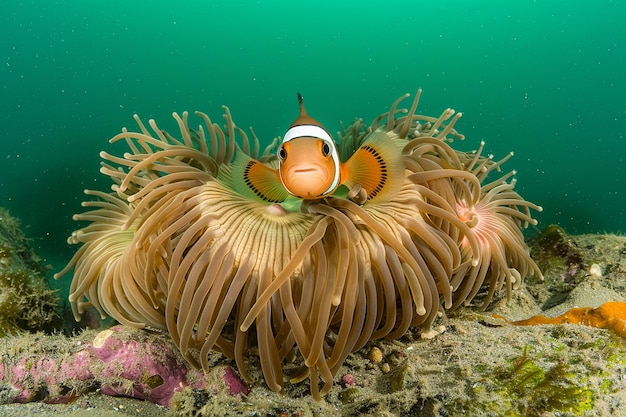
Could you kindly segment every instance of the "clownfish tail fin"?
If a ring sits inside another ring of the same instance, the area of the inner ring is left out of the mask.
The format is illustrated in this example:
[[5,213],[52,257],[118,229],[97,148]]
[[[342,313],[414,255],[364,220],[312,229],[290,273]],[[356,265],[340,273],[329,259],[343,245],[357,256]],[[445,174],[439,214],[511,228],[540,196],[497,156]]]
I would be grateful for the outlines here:
[[280,181],[278,171],[263,163],[254,159],[239,149],[237,149],[235,159],[232,164],[232,180],[233,188],[240,194],[254,200],[270,203],[278,203],[282,202],[288,197],[288,193]]
[[404,166],[402,158],[401,149],[387,136],[386,132],[376,131],[371,134],[342,167],[342,178],[341,183],[350,189],[358,185],[365,191],[368,202],[374,200],[378,202],[388,200],[395,196],[404,182]]

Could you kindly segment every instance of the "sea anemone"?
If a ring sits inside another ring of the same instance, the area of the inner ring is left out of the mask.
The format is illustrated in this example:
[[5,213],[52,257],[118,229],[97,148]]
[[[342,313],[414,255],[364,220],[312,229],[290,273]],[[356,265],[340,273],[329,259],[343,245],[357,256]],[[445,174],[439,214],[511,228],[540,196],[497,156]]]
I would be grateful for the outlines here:
[[74,218],[92,223],[72,234],[68,242],[83,245],[57,278],[75,269],[70,298],[76,318],[90,305],[128,326],[150,326],[167,330],[188,362],[208,370],[208,351],[215,350],[234,360],[244,378],[250,379],[246,368],[247,356],[258,355],[266,383],[274,391],[284,390],[283,364],[293,359],[303,367],[289,376],[290,383],[310,379],[312,395],[318,399],[330,390],[334,377],[347,356],[371,340],[400,338],[411,327],[418,327],[427,335],[442,303],[446,309],[471,301],[487,283],[484,306],[504,284],[508,292],[528,274],[542,275],[529,255],[519,226],[535,224],[528,209],[541,210],[513,191],[512,173],[488,181],[504,162],[481,156],[481,149],[469,155],[455,151],[447,143],[453,138],[464,138],[453,128],[461,114],[447,108],[437,119],[415,114],[421,90],[408,111],[396,109],[408,95],[401,97],[368,127],[360,119],[340,132],[339,149],[341,160],[345,161],[372,135],[385,135],[401,152],[399,187],[391,197],[368,198],[359,185],[318,200],[275,203],[252,198],[232,175],[236,151],[275,167],[277,139],[261,153],[258,139],[252,130],[250,136],[235,125],[228,108],[224,106],[224,129],[203,113],[196,113],[204,123],[196,129],[189,128],[187,113],[173,115],[181,131],[179,139],[161,130],[152,119],[149,123],[150,130],[135,116],[140,132],[124,131],[110,141],[126,140],[130,151],[119,157],[102,152],[102,172],[113,180],[111,192],[85,191],[98,199],[83,204],[95,209]]

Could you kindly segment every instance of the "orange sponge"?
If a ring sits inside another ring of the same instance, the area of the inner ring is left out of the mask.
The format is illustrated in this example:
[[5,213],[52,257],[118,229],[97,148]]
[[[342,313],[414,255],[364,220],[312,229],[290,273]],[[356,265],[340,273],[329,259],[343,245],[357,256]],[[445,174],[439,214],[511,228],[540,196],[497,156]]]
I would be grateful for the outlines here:
[[609,301],[605,303],[597,308],[573,308],[558,317],[550,318],[543,315],[539,315],[523,320],[509,322],[510,324],[519,325],[556,324],[568,323],[571,324],[580,324],[599,328],[610,329],[614,331],[620,336],[626,338],[626,302]]

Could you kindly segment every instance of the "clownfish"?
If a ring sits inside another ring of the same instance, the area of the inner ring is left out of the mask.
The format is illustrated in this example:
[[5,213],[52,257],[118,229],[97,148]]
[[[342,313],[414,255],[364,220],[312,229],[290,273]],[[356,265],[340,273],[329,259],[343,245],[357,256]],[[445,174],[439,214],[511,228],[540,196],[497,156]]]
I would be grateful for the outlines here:
[[278,167],[268,165],[252,158],[239,150],[233,163],[232,175],[235,183],[244,195],[272,203],[281,203],[290,196],[303,200],[315,200],[330,196],[342,186],[364,192],[366,200],[389,198],[396,193],[404,180],[404,167],[401,154],[401,148],[383,131],[376,131],[369,134],[367,138],[346,162],[341,162],[337,145],[328,131],[321,123],[307,114],[302,96],[298,93],[300,116],[290,125],[277,150]]

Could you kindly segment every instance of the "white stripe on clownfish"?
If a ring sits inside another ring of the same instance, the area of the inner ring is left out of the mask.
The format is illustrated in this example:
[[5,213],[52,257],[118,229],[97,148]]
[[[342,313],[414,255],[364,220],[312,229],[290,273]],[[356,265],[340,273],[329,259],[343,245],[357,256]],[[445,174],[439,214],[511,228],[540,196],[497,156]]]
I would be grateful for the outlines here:
[[304,137],[313,137],[321,139],[330,142],[334,144],[333,140],[326,130],[318,126],[312,125],[297,125],[290,128],[286,133],[281,142],[283,144],[293,139]]

